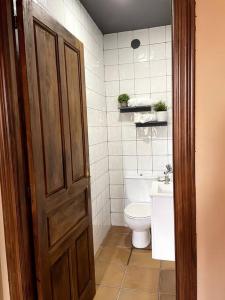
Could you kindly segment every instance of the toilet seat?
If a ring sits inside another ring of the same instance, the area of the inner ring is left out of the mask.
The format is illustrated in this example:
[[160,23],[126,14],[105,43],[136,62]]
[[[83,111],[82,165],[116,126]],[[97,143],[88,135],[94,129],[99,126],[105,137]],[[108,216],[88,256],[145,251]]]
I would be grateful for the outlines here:
[[151,216],[151,212],[152,208],[151,207],[151,203],[131,203],[125,208],[124,213],[128,218],[133,219],[141,219],[150,218]]

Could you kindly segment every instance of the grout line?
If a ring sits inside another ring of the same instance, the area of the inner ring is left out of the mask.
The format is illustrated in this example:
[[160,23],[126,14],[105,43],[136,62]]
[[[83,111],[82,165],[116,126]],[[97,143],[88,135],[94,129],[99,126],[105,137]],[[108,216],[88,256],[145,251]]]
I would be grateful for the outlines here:
[[132,254],[133,250],[133,247],[131,247],[130,255],[129,255],[127,263],[127,267],[129,265]]

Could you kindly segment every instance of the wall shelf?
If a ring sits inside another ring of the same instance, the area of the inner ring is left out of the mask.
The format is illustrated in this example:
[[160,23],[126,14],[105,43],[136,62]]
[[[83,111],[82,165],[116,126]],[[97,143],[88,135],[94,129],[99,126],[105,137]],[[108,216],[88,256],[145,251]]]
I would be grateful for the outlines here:
[[163,126],[167,126],[168,124],[168,122],[164,121],[166,122],[152,121],[151,122],[141,123],[135,123],[136,125],[136,127],[150,127]]
[[120,113],[124,113],[137,112],[144,112],[151,111],[151,106],[138,106],[134,107],[120,107],[119,110],[120,108]]

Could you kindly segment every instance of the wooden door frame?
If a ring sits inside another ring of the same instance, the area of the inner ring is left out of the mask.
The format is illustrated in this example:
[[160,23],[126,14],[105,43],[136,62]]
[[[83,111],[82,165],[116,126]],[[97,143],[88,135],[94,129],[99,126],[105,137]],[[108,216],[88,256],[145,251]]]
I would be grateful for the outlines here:
[[[24,147],[24,129],[21,121],[22,115],[20,111],[20,99],[18,92],[16,73],[16,64],[15,41],[13,25],[14,20],[13,15],[12,1],[2,0],[0,4],[0,124],[0,181],[3,212],[8,272],[11,300],[18,300],[35,299],[36,293],[33,275],[33,254],[31,234],[29,230],[30,218],[28,213],[30,209],[26,191],[27,182]],[[174,180],[176,184],[174,190],[175,202],[175,229],[176,251],[176,274],[177,300],[197,300],[197,261],[196,238],[196,207],[195,184],[195,0],[173,0],[173,114],[174,158]]]
[[29,211],[30,213],[29,201],[27,201],[27,182],[26,165],[24,157],[26,156],[24,144],[25,134],[22,125],[21,102],[18,87],[16,56],[15,37],[14,32],[13,1],[0,1],[0,167],[0,186],[2,203],[6,249],[6,253],[8,272],[9,287],[11,298],[20,300],[29,299],[33,299],[36,292],[35,287],[35,282],[33,276],[33,251]]

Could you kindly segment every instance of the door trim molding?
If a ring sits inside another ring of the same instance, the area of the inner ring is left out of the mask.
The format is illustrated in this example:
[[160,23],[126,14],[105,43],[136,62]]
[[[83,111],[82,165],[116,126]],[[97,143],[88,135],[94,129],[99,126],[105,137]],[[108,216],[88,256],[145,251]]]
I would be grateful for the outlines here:
[[[173,0],[173,97],[174,105],[173,109],[174,139],[174,178],[176,185],[174,190],[175,200],[175,228],[176,250],[176,284],[178,300],[197,300],[197,261],[196,238],[196,208],[195,185],[195,0]],[[36,291],[33,281],[32,270],[33,252],[31,239],[28,230],[29,219],[26,195],[25,173],[22,142],[23,136],[23,131],[19,117],[20,113],[19,100],[16,83],[16,75],[15,44],[13,30],[12,1],[2,0],[0,6],[0,83],[0,180],[4,222],[10,294],[12,300],[34,299]]]
[[197,300],[197,257],[196,224],[196,200],[195,177],[195,0],[173,0],[173,102],[173,130],[174,142],[173,146],[174,156],[174,178],[175,186],[174,190],[175,204],[175,233],[176,255],[176,279],[177,299],[182,300]]

